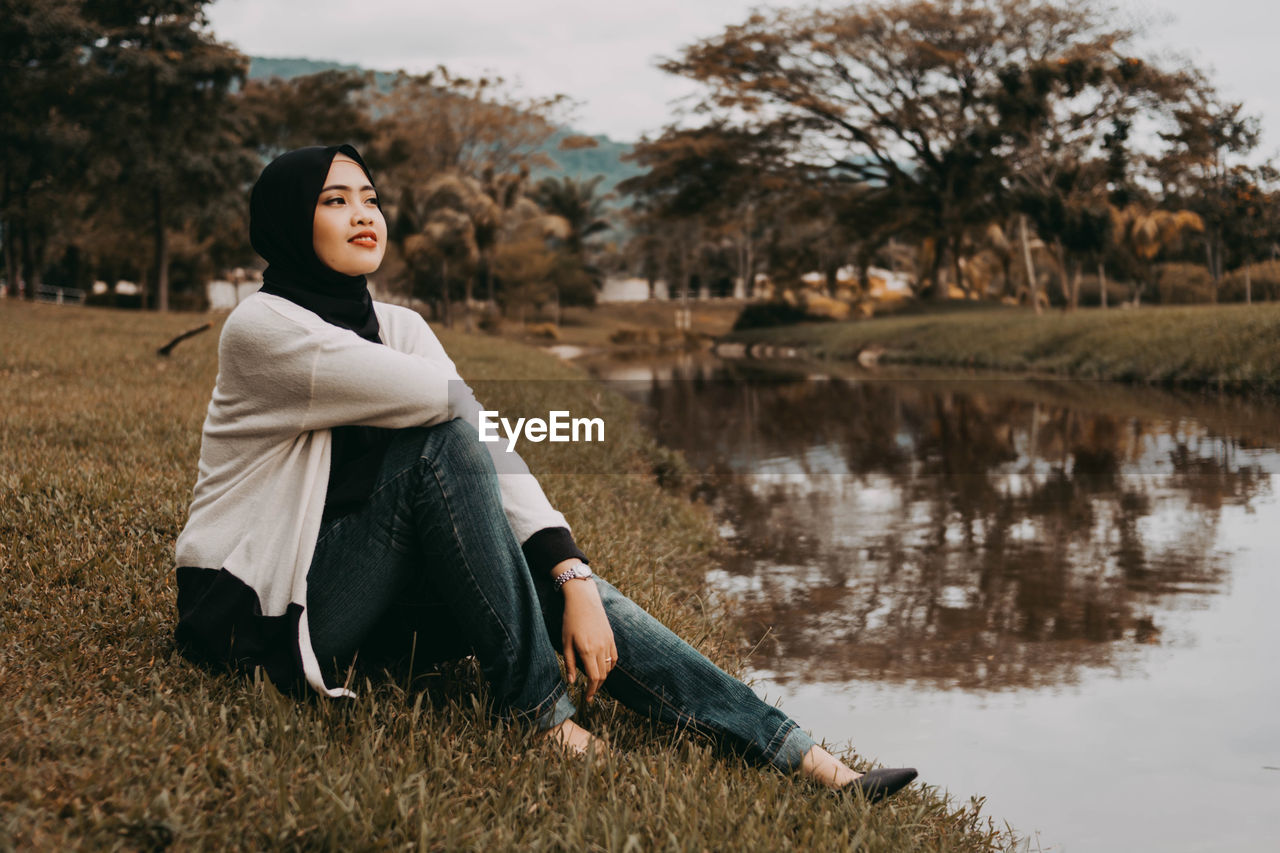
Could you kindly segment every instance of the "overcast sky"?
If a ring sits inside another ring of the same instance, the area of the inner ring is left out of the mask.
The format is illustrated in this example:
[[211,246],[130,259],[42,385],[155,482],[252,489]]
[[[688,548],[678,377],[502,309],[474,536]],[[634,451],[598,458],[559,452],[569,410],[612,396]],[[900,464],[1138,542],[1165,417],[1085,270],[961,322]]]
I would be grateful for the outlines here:
[[[628,141],[659,130],[671,118],[671,100],[695,90],[695,86],[656,70],[656,59],[677,54],[681,46],[722,31],[726,25],[741,22],[758,3],[750,0],[642,0],[638,2],[571,2],[567,0],[483,0],[473,3],[439,0],[217,0],[207,9],[215,35],[251,55],[333,60],[373,69],[425,71],[441,63],[461,75],[491,71],[518,82],[527,95],[567,94],[579,102],[571,123],[580,130]],[[1264,119],[1264,154],[1280,152],[1280,58],[1276,57],[1280,32],[1280,1],[1259,0],[1118,0],[1117,6],[1126,13],[1169,18],[1146,43],[1149,51],[1170,51],[1187,56],[1209,71],[1226,98],[1244,101],[1248,110]],[[824,7],[849,5],[828,0],[815,4]]]

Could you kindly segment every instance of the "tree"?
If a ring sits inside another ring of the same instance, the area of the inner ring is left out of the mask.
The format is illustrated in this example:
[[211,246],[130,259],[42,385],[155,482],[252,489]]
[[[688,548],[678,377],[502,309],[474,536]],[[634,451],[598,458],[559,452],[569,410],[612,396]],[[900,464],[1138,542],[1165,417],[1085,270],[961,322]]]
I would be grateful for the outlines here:
[[[805,183],[805,177],[789,163],[787,142],[794,139],[794,131],[786,121],[755,127],[737,127],[722,118],[696,128],[668,128],[657,140],[641,140],[626,158],[648,169],[645,173],[619,183],[618,191],[635,197],[634,205],[645,212],[644,219],[658,218],[697,224],[697,229],[725,235],[736,243],[738,275],[750,296],[758,261],[758,249],[767,223],[760,213],[767,200]],[[681,256],[674,265],[683,271],[692,268],[689,259]],[[677,229],[683,239],[688,224]],[[674,245],[683,245],[689,241],[679,238]]]
[[644,199],[637,199],[623,214],[627,229],[631,236],[625,242],[622,253],[628,265],[648,282],[648,299],[656,299],[656,284],[662,273],[670,244],[665,234],[671,227],[671,221],[655,210],[652,203]]
[[420,186],[438,173],[451,172],[479,178],[489,169],[496,174],[517,173],[527,165],[553,165],[539,149],[555,131],[554,117],[564,98],[560,96],[522,100],[509,93],[502,78],[468,78],[455,76],[442,66],[424,75],[399,74],[388,92],[377,97],[374,102],[376,140],[370,154],[371,164]]
[[449,274],[451,266],[455,276],[461,273],[464,281],[464,309],[468,332],[473,328],[470,310],[473,293],[474,272],[482,257],[479,233],[495,228],[499,215],[493,202],[476,179],[454,172],[446,172],[434,176],[420,191],[411,186],[402,186],[396,211],[394,233],[402,239],[406,261],[419,274],[431,263],[439,263],[442,307],[441,319],[449,326]]
[[247,81],[237,97],[238,106],[244,115],[244,142],[255,149],[265,162],[290,150],[311,145],[331,145],[345,143],[364,146],[373,138],[374,130],[371,112],[373,73],[342,70],[328,70],[285,80],[279,78]]
[[[392,242],[405,254],[409,248],[401,241],[425,228],[443,186],[451,187],[448,207],[469,217],[478,255],[471,271],[483,274],[487,296],[493,301],[492,257],[501,234],[503,214],[521,197],[529,166],[551,164],[538,149],[554,132],[553,116],[563,98],[519,99],[509,94],[501,78],[457,78],[442,67],[426,75],[399,74],[389,93],[376,97],[373,108],[377,118],[368,160],[397,190],[388,211],[404,225],[393,230]],[[473,274],[465,279],[468,300],[473,288]]]
[[584,255],[587,241],[590,237],[608,230],[612,227],[607,218],[605,196],[596,196],[596,191],[603,177],[598,175],[586,181],[579,182],[571,177],[558,178],[548,177],[539,182],[531,197],[545,212],[562,217],[568,225],[568,233],[564,240],[565,247],[573,255],[580,257]]
[[1239,265],[1254,254],[1250,247],[1251,211],[1257,210],[1251,200],[1262,172],[1246,163],[1244,158],[1257,147],[1260,136],[1259,120],[1244,113],[1242,104],[1221,102],[1206,81],[1191,89],[1185,103],[1176,113],[1176,129],[1164,135],[1171,148],[1153,163],[1153,169],[1161,182],[1166,196],[1179,200],[1182,205],[1198,214],[1202,221],[1205,258],[1212,279],[1215,300],[1228,264],[1233,260]]
[[1204,225],[1202,219],[1193,211],[1153,209],[1136,202],[1122,208],[1111,207],[1110,212],[1112,223],[1111,242],[1127,256],[1135,280],[1132,299],[1134,306],[1140,303],[1141,295],[1152,279],[1152,262],[1162,254],[1178,248],[1188,232],[1203,233]]
[[231,88],[244,81],[248,58],[216,40],[206,28],[203,0],[86,0],[84,12],[98,30],[89,55],[95,91],[86,94],[113,107],[100,113],[100,122],[92,128],[107,162],[105,183],[133,199],[143,198],[153,246],[151,286],[159,310],[169,309],[170,232],[180,230],[213,199],[239,192],[258,167],[242,144],[230,98]]
[[87,134],[74,103],[85,89],[84,47],[90,40],[90,28],[75,0],[33,0],[29,2],[4,1],[0,6],[0,128],[0,238],[3,242],[5,279],[10,295],[17,295],[20,282],[25,282],[24,295],[32,299],[40,281],[49,250],[60,234],[64,241],[84,204],[83,176],[87,170],[86,147]]
[[564,223],[563,236],[557,240],[557,262],[553,272],[557,282],[557,296],[567,294],[573,302],[588,301],[594,305],[596,291],[602,284],[602,274],[587,240],[612,228],[605,205],[608,197],[596,195],[596,190],[604,176],[598,175],[586,181],[577,181],[570,177],[548,177],[539,182],[532,194],[532,199],[545,215],[555,217]]
[[[937,249],[926,276],[930,293],[943,295],[941,272],[947,258],[959,283],[965,231],[974,223],[992,221],[1007,207],[1018,132],[1009,119],[1008,87],[1012,69],[1035,80],[1052,68],[1064,85],[1043,85],[1030,105],[1046,118],[1059,116],[1053,102],[1104,97],[1097,92],[1134,66],[1121,51],[1134,34],[1112,25],[1106,12],[1088,2],[1040,2],[1036,0],[964,0],[898,3],[882,1],[836,10],[757,12],[744,23],[686,48],[681,57],[664,63],[663,69],[704,83],[709,90],[699,108],[732,119],[736,126],[755,128],[779,125],[798,131],[786,144],[792,158],[825,172],[838,167],[877,196],[882,210],[898,210],[900,233],[931,241]],[[1105,65],[1113,68],[1115,77],[1084,72],[1076,78],[1067,75]]]
[[498,174],[491,166],[484,170],[479,187],[489,203],[485,208],[485,214],[476,221],[477,244],[480,252],[481,270],[484,281],[487,306],[491,310],[496,304],[493,262],[494,253],[504,235],[504,227],[516,209],[523,207],[522,203],[526,201],[525,192],[529,174],[527,166],[522,166],[517,173]]
[[523,198],[505,215],[502,238],[492,255],[494,272],[501,282],[500,296],[504,311],[534,303],[553,301],[557,307],[564,304],[593,305],[595,301],[596,282],[579,257],[565,250],[564,245],[571,237],[572,226],[564,217],[544,210],[531,199]]
[[[1107,198],[1127,196],[1134,181],[1131,130],[1138,117],[1147,122],[1169,119],[1194,79],[1183,69],[1165,71],[1114,50],[1117,33],[1100,29],[1089,11],[1066,7],[1043,11],[1052,23],[1073,26],[1082,36],[1057,55],[1033,58],[1025,65],[1010,64],[1000,71],[1000,87],[994,94],[1011,168],[1008,178],[1010,211],[1030,220],[1052,254],[1058,271],[1063,302],[1071,309],[1077,306],[1081,264],[1085,258],[1099,259],[1107,247],[1111,224]],[[1019,221],[1019,233],[1025,233],[1024,221]],[[1033,296],[1037,312],[1041,302]]]

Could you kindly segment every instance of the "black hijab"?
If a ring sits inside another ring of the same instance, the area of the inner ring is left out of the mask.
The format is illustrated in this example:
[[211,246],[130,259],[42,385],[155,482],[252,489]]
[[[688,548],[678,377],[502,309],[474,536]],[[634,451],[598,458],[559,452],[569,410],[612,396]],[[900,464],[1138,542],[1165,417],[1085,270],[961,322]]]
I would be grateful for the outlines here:
[[[286,299],[308,309],[330,324],[352,331],[371,343],[380,344],[379,327],[365,276],[347,276],[328,267],[315,255],[313,233],[316,204],[335,155],[342,153],[354,160],[374,184],[361,155],[351,145],[300,148],[280,156],[266,167],[252,189],[250,207],[250,238],[253,248],[268,262],[261,291]],[[324,514],[326,519],[343,516],[362,507],[371,493],[390,438],[390,430],[357,426],[341,426],[332,430],[333,446]]]
[[280,156],[265,168],[252,190],[250,208],[250,239],[253,247],[269,264],[263,275],[263,292],[280,296],[312,311],[331,324],[354,331],[367,340],[378,343],[378,324],[365,276],[347,276],[325,265],[314,252],[313,230],[316,202],[335,156],[342,153],[354,160],[374,184],[369,171],[357,150],[350,145],[299,148]]

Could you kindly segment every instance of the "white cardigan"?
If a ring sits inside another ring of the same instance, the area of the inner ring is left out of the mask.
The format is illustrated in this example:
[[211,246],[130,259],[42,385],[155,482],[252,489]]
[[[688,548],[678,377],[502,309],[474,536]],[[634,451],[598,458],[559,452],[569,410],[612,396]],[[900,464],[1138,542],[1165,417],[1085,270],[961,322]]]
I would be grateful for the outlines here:
[[[254,590],[263,616],[282,616],[291,604],[301,607],[297,631],[298,650],[307,683],[329,696],[350,696],[349,690],[327,688],[310,643],[306,610],[306,579],[321,525],[331,456],[331,428],[344,425],[402,428],[437,424],[459,416],[475,426],[481,407],[425,321],[415,311],[374,302],[383,345],[374,344],[285,299],[257,292],[241,303],[226,320],[219,342],[219,371],[203,429],[198,477],[187,523],[176,542],[176,565],[224,569]],[[492,454],[502,454],[499,482],[504,510],[518,542],[546,527],[569,527],[523,464],[498,443],[488,445]]]

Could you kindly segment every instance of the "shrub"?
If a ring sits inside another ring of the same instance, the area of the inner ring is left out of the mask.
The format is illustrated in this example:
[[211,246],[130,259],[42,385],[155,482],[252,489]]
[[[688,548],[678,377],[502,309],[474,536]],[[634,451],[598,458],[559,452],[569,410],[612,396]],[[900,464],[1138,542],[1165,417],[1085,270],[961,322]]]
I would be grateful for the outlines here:
[[848,302],[814,293],[806,294],[804,302],[805,311],[809,318],[818,319],[842,320],[847,318],[851,311],[851,304]]
[[[1101,305],[1101,290],[1099,280],[1096,275],[1082,275],[1078,295],[1079,305],[1085,307],[1096,307]],[[1108,275],[1107,284],[1107,305],[1113,307],[1132,298],[1132,286],[1127,282],[1114,280]]]
[[1197,264],[1172,262],[1157,265],[1154,274],[1154,288],[1143,296],[1144,301],[1162,304],[1206,304],[1214,301],[1214,286],[1207,267]]
[[735,331],[747,329],[789,325],[805,322],[830,322],[830,318],[809,315],[802,307],[784,302],[765,302],[750,304],[744,307],[732,326]]
[[534,338],[556,341],[560,340],[560,334],[559,330],[555,324],[548,322],[532,324],[527,325],[525,330],[527,335]]
[[1280,301],[1280,262],[1268,261],[1245,266],[1232,271],[1223,278],[1220,294],[1220,300],[1226,302],[1246,302],[1246,272],[1249,279],[1248,288],[1250,300],[1254,302],[1273,301]]
[[140,310],[142,306],[142,294],[117,294],[113,290],[109,290],[104,294],[87,293],[84,305],[95,307],[107,307],[121,309]]
[[204,312],[209,310],[209,302],[206,290],[202,288],[188,288],[171,292],[170,299],[170,308],[175,311]]

